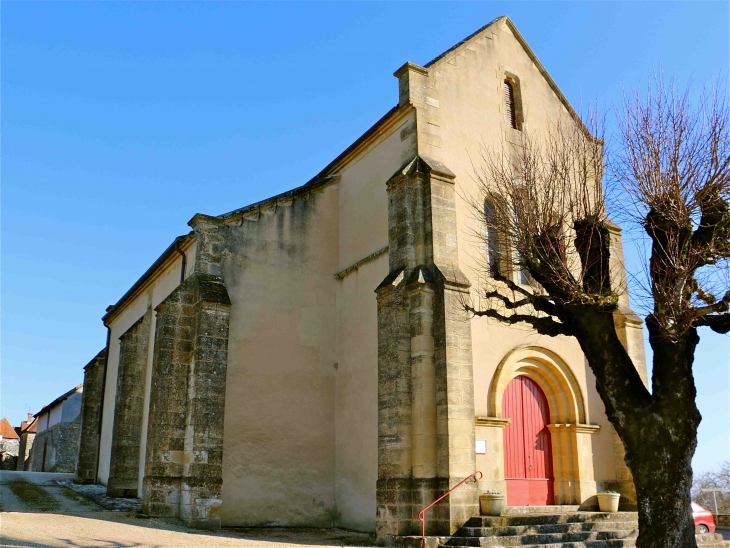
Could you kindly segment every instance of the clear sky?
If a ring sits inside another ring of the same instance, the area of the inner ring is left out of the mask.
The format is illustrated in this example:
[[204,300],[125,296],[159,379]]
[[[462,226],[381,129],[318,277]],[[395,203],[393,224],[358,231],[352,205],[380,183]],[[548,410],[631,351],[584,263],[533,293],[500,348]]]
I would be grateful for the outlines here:
[[[106,331],[99,319],[175,238],[189,230],[186,223],[196,212],[219,214],[304,184],[397,102],[397,82],[391,73],[406,61],[424,64],[497,16],[508,14],[571,102],[577,106],[597,97],[607,106],[619,102],[622,86],[635,87],[657,63],[684,82],[691,77],[700,83],[728,69],[728,2],[542,2],[344,3],[2,2],[2,414],[18,425],[29,405],[31,413],[83,380],[82,368],[105,344]],[[695,367],[702,420],[694,469],[707,470],[728,459],[729,379],[728,338],[703,332]]]

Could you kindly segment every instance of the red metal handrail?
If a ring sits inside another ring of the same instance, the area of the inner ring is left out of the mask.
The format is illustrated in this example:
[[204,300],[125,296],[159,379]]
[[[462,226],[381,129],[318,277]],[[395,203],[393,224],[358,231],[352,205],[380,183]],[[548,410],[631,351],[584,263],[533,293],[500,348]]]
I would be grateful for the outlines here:
[[444,494],[419,512],[418,517],[422,524],[422,538],[421,547],[425,548],[425,511],[429,509],[452,493],[457,488],[473,479],[474,483],[484,477],[480,471],[475,472],[460,482]]

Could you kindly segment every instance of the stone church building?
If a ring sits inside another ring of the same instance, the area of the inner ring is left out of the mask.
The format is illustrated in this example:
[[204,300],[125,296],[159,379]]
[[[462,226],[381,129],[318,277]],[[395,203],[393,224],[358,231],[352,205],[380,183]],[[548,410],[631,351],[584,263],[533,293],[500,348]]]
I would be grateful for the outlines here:
[[[420,532],[417,511],[477,469],[484,475],[479,484],[467,484],[441,503],[429,523],[431,533],[451,533],[478,512],[478,491],[506,492],[508,505],[595,505],[595,492],[605,489],[621,490],[630,506],[633,488],[621,448],[595,389],[595,380],[575,339],[543,337],[528,329],[465,316],[457,305],[476,285],[480,250],[467,235],[478,228],[463,197],[477,191],[472,166],[480,142],[519,147],[522,131],[544,128],[550,119],[574,120],[575,112],[511,21],[502,16],[424,66],[407,63],[394,73],[398,81],[397,104],[313,179],[286,193],[220,215],[196,214],[188,223],[192,231],[177,238],[104,316],[109,344],[86,368],[78,480],[106,484],[111,496],[141,496],[143,511],[153,516],[176,516],[192,526],[332,526],[378,533],[380,539]],[[644,363],[641,320],[631,312],[625,291],[615,324],[636,363]],[[620,230],[614,227],[613,256],[621,259]],[[623,269],[617,261],[615,285],[625,287]]]

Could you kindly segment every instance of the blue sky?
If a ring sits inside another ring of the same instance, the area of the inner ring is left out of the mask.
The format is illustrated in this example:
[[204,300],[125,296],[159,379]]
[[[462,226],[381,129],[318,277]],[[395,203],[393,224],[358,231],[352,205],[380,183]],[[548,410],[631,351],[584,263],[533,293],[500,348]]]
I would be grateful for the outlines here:
[[[645,80],[653,65],[661,64],[685,83],[690,77],[699,84],[728,69],[728,2],[545,2],[259,3],[88,2],[2,3],[2,414],[17,425],[28,407],[33,412],[83,380],[82,368],[105,344],[106,331],[99,319],[177,235],[188,232],[187,222],[197,211],[217,215],[305,183],[397,102],[397,82],[391,73],[406,61],[424,64],[500,14],[509,15],[570,101],[577,106],[597,97],[606,105],[619,103],[622,86],[632,87]],[[695,367],[702,420],[694,469],[707,470],[729,458],[729,338],[703,331]]]

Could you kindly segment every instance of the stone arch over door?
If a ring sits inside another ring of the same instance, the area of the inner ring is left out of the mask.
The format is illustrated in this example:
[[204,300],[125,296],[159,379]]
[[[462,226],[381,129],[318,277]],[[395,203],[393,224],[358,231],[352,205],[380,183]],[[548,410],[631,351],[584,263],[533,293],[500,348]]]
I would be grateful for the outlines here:
[[552,445],[552,458],[554,481],[554,496],[556,504],[579,504],[595,494],[596,488],[590,454],[590,445],[583,438],[598,431],[599,427],[589,424],[589,417],[582,389],[567,363],[555,353],[545,348],[536,346],[517,347],[504,357],[497,368],[489,389],[488,402],[489,415],[497,419],[502,419],[502,400],[508,384],[517,376],[525,376],[537,383],[547,399],[550,412]]

